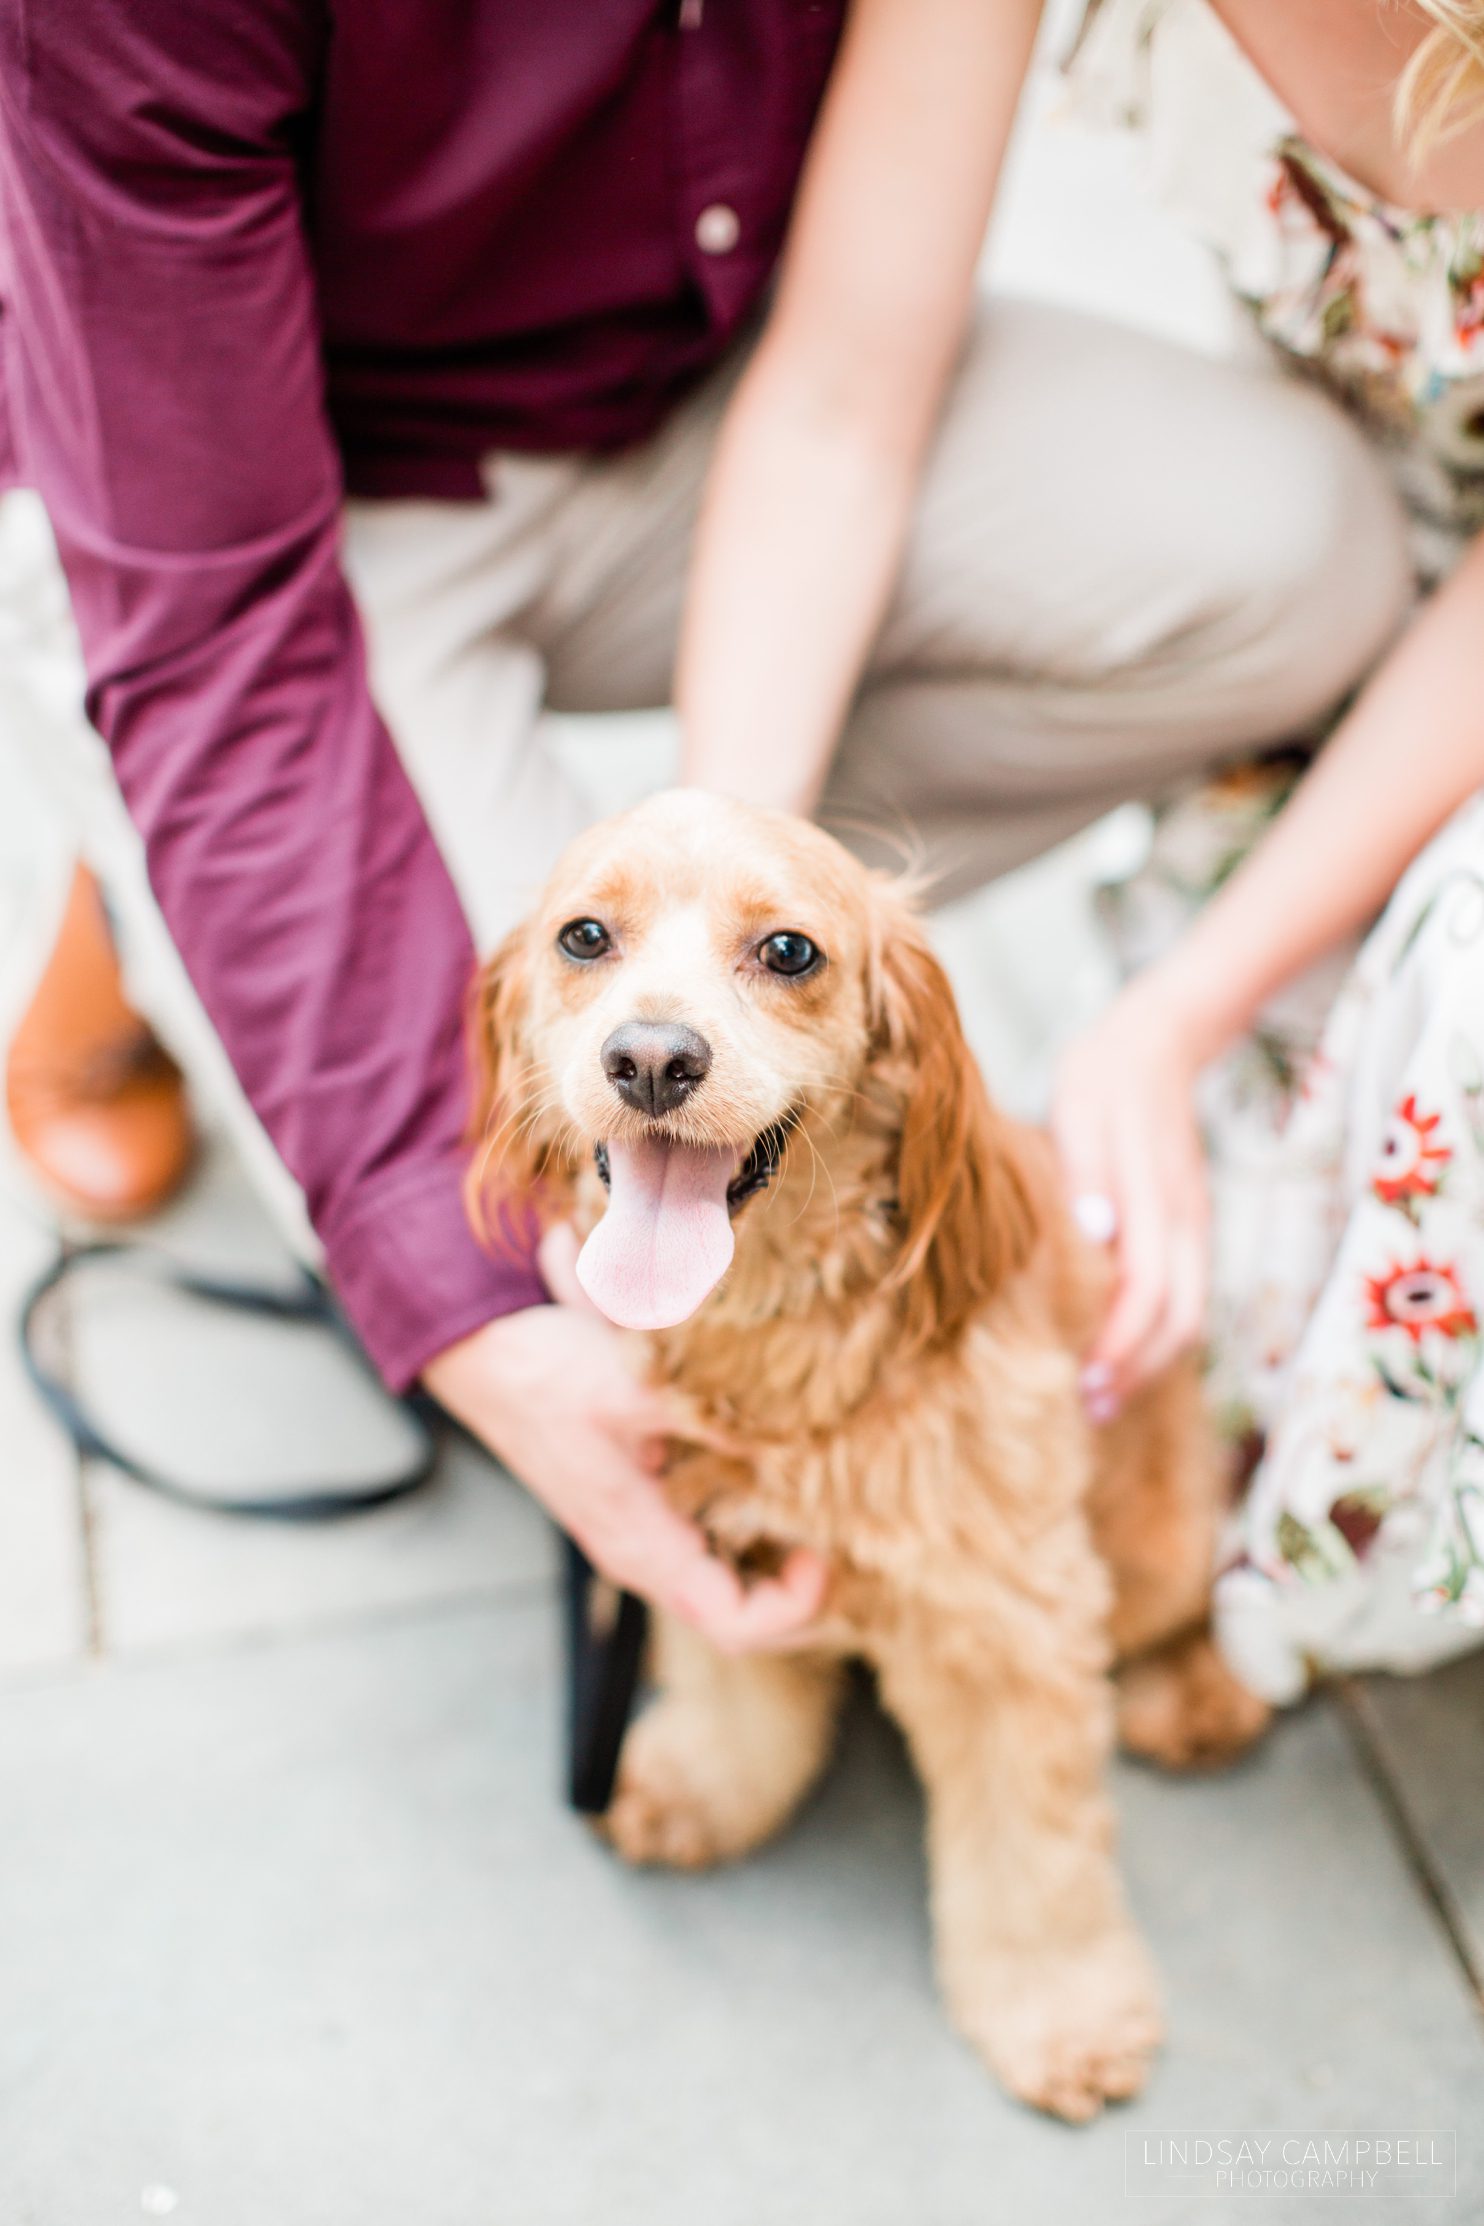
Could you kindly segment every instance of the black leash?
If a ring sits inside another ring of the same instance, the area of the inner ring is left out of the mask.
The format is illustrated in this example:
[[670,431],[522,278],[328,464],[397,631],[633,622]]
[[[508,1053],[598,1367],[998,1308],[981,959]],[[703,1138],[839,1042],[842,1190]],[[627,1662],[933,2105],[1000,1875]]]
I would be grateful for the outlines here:
[[[99,1241],[64,1247],[24,1294],[18,1325],[21,1360],[34,1390],[83,1457],[103,1459],[141,1485],[187,1507],[239,1517],[284,1522],[336,1520],[390,1504],[424,1487],[435,1469],[438,1451],[436,1424],[443,1412],[430,1398],[417,1393],[398,1402],[415,1429],[416,1449],[404,1468],[372,1484],[333,1490],[309,1482],[283,1490],[216,1495],[165,1475],[118,1445],[88,1411],[70,1385],[42,1356],[37,1331],[46,1303],[81,1267],[116,1258],[145,1270],[159,1285],[211,1305],[261,1319],[312,1326],[331,1333],[374,1383],[358,1343],[322,1282],[305,1274],[293,1288],[265,1287],[191,1271],[168,1256],[132,1242]],[[577,1546],[565,1539],[563,1559],[568,1676],[568,1798],[583,1814],[601,1814],[610,1803],[620,1748],[637,1693],[647,1622],[645,1607],[634,1595],[622,1594],[605,1622],[596,1575]]]
[[259,1318],[316,1327],[330,1332],[370,1377],[356,1342],[325,1288],[307,1275],[293,1288],[274,1289],[198,1273],[139,1245],[105,1241],[65,1247],[30,1287],[22,1303],[19,1328],[22,1361],[34,1389],[84,1457],[100,1457],[146,1487],[178,1503],[202,1510],[249,1518],[289,1522],[320,1522],[386,1505],[422,1487],[431,1476],[437,1455],[432,1403],[418,1397],[399,1402],[416,1430],[416,1450],[407,1464],[387,1479],[339,1490],[308,1483],[278,1491],[253,1491],[226,1496],[204,1491],[160,1472],[119,1446],[95,1421],[67,1382],[42,1359],[36,1334],[39,1317],[48,1299],[82,1267],[107,1259],[122,1259],[147,1271],[154,1282],[210,1305]]
[[648,1619],[647,1608],[637,1596],[605,1585],[574,1541],[563,1538],[567,1629],[569,1768],[568,1797],[572,1808],[585,1815],[602,1815],[610,1805],[623,1739],[632,1715],[643,1665]]

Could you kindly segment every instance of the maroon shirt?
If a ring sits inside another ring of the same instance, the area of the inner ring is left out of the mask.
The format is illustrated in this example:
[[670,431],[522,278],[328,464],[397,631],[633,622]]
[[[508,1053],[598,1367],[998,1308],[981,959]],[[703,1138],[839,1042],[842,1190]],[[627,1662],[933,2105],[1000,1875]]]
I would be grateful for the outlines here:
[[376,1362],[394,1385],[480,1322],[544,1295],[530,1262],[490,1260],[467,1234],[458,1198],[468,1093],[460,1023],[474,956],[450,883],[368,689],[358,619],[337,558],[342,491],[479,498],[478,459],[491,448],[604,448],[642,437],[728,345],[770,277],[845,0],[187,0],[0,0],[0,447],[48,503],[88,659],[90,715],[109,744],[166,919],[257,1112],[305,1192],[339,1292]]

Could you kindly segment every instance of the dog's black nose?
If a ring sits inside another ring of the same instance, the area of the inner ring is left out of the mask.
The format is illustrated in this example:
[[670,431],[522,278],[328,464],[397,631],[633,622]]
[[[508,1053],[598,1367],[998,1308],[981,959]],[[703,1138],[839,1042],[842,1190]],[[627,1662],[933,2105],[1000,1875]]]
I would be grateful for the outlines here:
[[623,1101],[647,1118],[656,1119],[675,1110],[698,1086],[711,1066],[711,1047],[698,1032],[682,1024],[633,1021],[618,1027],[604,1042],[600,1056],[604,1071]]

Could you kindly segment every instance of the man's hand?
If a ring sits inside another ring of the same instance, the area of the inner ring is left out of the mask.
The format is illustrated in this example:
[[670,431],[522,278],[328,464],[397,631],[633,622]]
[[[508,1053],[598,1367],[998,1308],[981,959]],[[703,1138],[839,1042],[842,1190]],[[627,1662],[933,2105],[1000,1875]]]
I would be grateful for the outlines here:
[[[530,1308],[496,1320],[444,1351],[423,1372],[429,1392],[520,1477],[605,1576],[698,1628],[713,1645],[730,1653],[794,1644],[818,1612],[826,1583],[826,1566],[812,1553],[793,1551],[777,1577],[744,1586],[733,1570],[711,1553],[701,1531],[670,1508],[659,1482],[664,1437],[675,1421],[664,1395],[637,1380],[619,1333],[583,1301]],[[574,1244],[556,1231],[541,1253],[547,1281],[566,1302]]]
[[1177,1008],[1164,1001],[1152,974],[1130,986],[1064,1053],[1056,1080],[1052,1124],[1073,1212],[1086,1234],[1116,1246],[1119,1275],[1113,1305],[1082,1373],[1085,1402],[1095,1421],[1109,1420],[1127,1396],[1203,1335],[1208,1270],[1208,1203],[1204,1159],[1194,1111],[1195,1061]]

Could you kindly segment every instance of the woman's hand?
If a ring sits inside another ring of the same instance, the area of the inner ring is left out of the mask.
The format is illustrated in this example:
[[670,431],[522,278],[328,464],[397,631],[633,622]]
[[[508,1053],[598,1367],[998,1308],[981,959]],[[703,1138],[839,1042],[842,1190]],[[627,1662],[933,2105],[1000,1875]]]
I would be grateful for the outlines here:
[[493,1321],[439,1355],[423,1373],[429,1391],[522,1480],[605,1576],[698,1628],[720,1651],[737,1652],[794,1644],[818,1614],[825,1587],[826,1566],[812,1553],[792,1552],[777,1577],[743,1585],[734,1570],[712,1553],[702,1532],[670,1507],[659,1482],[665,1436],[674,1432],[677,1418],[661,1392],[641,1382],[630,1365],[624,1339],[581,1295],[569,1270],[577,1247],[569,1231],[554,1231],[542,1251],[542,1269],[559,1302],[524,1310]]
[[1083,1200],[1083,1226],[1118,1243],[1119,1283],[1113,1309],[1089,1358],[1084,1382],[1090,1408],[1105,1418],[1132,1387],[1200,1334],[1206,1286],[1207,1212],[1204,1171],[1191,1100],[1197,1071],[1248,1028],[1267,997],[1377,912],[1406,866],[1484,774],[1484,728],[1478,678],[1484,611],[1484,541],[1482,534],[1371,679],[1267,834],[1163,959],[1123,992],[1099,1023],[1071,1046],[1059,1075],[1053,1123],[1073,1201]]
[[1074,1214],[1087,1235],[1116,1246],[1118,1277],[1113,1304],[1083,1370],[1083,1393],[1094,1420],[1107,1421],[1130,1393],[1202,1336],[1207,1291],[1209,1210],[1204,1158],[1193,1104],[1198,1061],[1178,1007],[1163,994],[1156,974],[1130,984],[1099,1020],[1068,1047],[1057,1074],[1052,1125]]
[[1484,622],[1484,534],[1480,536],[1363,690],[1272,827],[1171,950],[1117,998],[1102,1020],[1069,1048],[1058,1079],[1053,1124],[1073,1201],[1106,1200],[1107,1207],[1082,1207],[1083,1226],[1118,1244],[1119,1284],[1112,1311],[1089,1358],[1083,1381],[1090,1409],[1105,1419],[1125,1394],[1201,1333],[1207,1274],[1207,1189],[1192,1103],[1195,1074],[1242,1033],[1273,992],[1375,914],[1423,844],[1479,784],[1484,766],[1478,647]]

